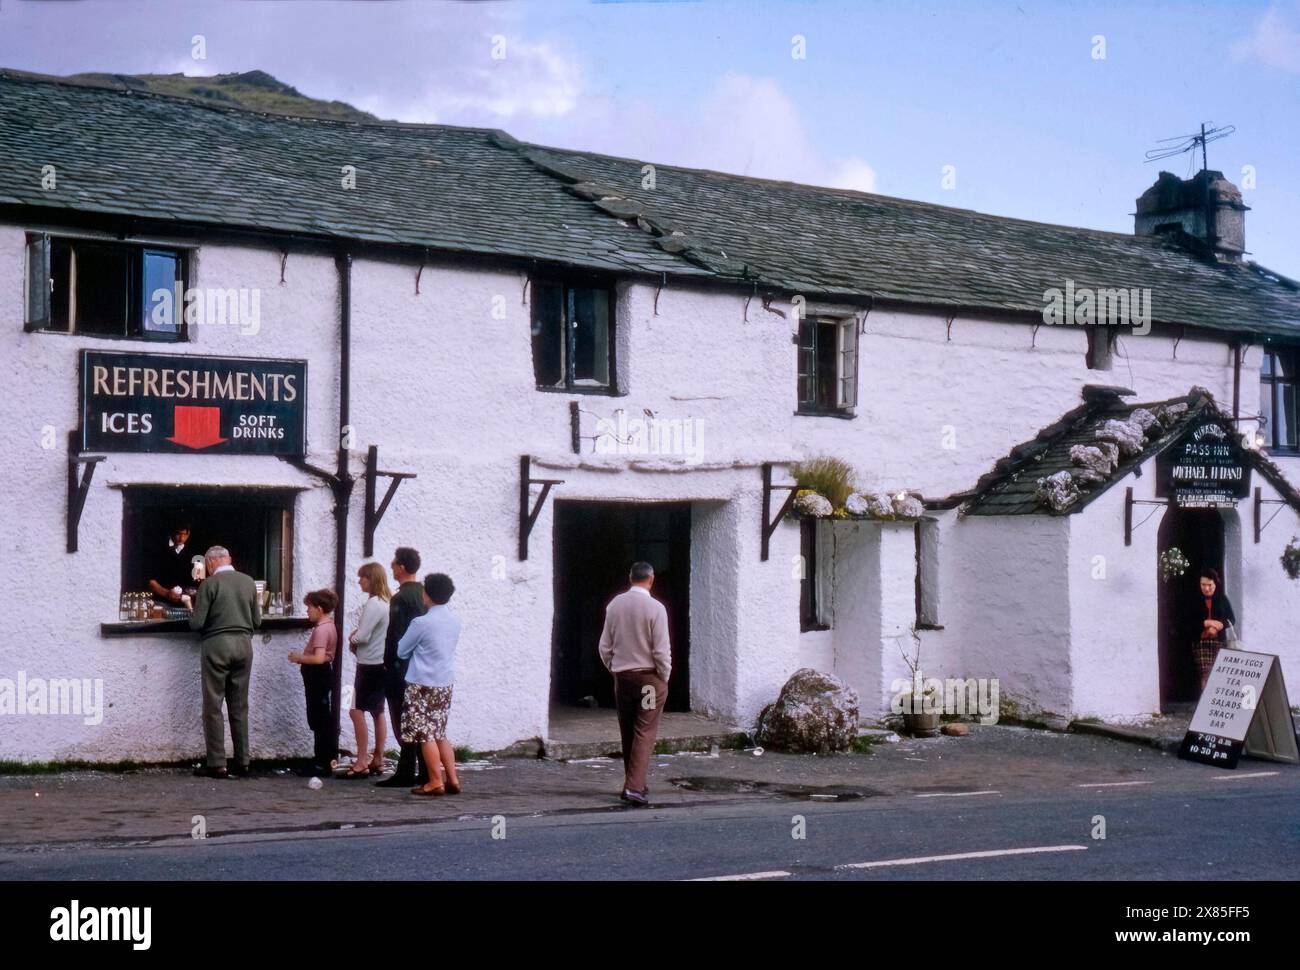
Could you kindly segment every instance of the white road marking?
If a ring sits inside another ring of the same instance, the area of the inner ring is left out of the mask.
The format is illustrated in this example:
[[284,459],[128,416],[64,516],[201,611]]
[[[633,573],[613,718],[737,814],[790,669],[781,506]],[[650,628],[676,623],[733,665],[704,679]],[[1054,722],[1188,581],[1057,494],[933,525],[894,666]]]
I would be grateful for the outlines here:
[[1243,778],[1271,777],[1280,774],[1276,771],[1264,771],[1238,774],[1234,772],[1231,774],[1214,776],[1213,780],[1219,781]]
[[840,869],[865,869],[892,866],[898,866],[958,860],[1032,854],[1087,850],[1087,845],[1060,845],[984,851],[933,856],[908,858],[839,865],[833,868]]
[[787,877],[791,875],[789,871],[779,870],[743,874],[698,878],[687,881],[745,881]]
[[1084,783],[1076,785],[1076,787],[1089,788],[1114,787],[1149,785],[1154,783],[1150,781],[1127,781],[1123,782],[1099,783]]
[[960,792],[950,793],[930,793],[918,794],[914,796],[919,798],[938,797],[961,797],[977,795],[983,795],[1000,794],[1000,791],[992,790],[985,790],[981,791]]

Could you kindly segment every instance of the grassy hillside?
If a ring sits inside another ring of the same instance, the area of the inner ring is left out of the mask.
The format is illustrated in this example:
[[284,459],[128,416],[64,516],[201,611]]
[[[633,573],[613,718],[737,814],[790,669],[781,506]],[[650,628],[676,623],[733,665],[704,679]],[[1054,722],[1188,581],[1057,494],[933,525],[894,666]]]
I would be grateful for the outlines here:
[[324,101],[307,97],[294,88],[259,70],[249,72],[200,77],[172,74],[127,75],[103,73],[86,73],[71,75],[70,79],[102,85],[150,91],[161,94],[182,96],[261,111],[347,121],[373,122],[380,119],[340,101]]

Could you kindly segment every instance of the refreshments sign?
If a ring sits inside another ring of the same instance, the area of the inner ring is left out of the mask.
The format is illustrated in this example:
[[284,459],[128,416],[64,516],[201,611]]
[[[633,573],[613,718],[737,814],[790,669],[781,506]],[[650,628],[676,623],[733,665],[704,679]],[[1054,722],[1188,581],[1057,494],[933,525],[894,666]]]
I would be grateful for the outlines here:
[[1157,460],[1157,496],[1174,498],[1179,507],[1197,508],[1235,507],[1236,501],[1248,495],[1250,482],[1250,466],[1245,463],[1238,436],[1214,420],[1209,419],[1193,424],[1180,440],[1160,454]]
[[1297,738],[1278,658],[1272,655],[1250,652],[1227,646],[1218,651],[1211,673],[1179,751],[1179,757],[1228,768],[1235,768],[1242,753],[1271,760],[1295,763],[1300,762]]
[[149,452],[302,456],[305,451],[306,361],[110,352],[82,350],[80,384],[81,444],[84,451]]

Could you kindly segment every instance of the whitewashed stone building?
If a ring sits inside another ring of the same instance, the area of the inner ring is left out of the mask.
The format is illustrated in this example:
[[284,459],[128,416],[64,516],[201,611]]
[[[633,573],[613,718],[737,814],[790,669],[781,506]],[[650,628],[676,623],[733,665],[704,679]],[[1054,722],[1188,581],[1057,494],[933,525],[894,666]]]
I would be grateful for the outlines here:
[[[1250,647],[1280,655],[1292,697],[1300,695],[1297,590],[1277,561],[1296,530],[1298,287],[1243,258],[1244,236],[1212,240],[1169,186],[1141,206],[1142,236],[1051,226],[872,195],[779,183],[526,145],[491,130],[300,119],[0,72],[0,355],[5,371],[0,489],[7,503],[0,573],[14,603],[5,615],[0,678],[102,680],[103,718],[0,713],[0,759],[172,760],[201,747],[197,642],[174,621],[119,622],[120,594],[140,588],[171,524],[190,519],[198,547],[222,540],[244,568],[297,604],[306,590],[343,583],[345,618],[356,605],[355,568],[410,544],[458,583],[453,606],[464,619],[451,736],[481,751],[547,735],[553,709],[608,691],[594,658],[603,607],[635,557],[653,561],[672,620],[677,660],[669,705],[747,727],[799,666],[832,671],[860,691],[866,716],[882,716],[917,644],[927,676],[999,678],[1009,713],[1116,718],[1145,715],[1184,698],[1156,559],[1176,539],[1221,568]],[[1237,505],[1191,514],[1158,493],[1157,463],[1190,424],[1186,415],[1056,511],[1035,500],[1036,464],[1103,419],[1162,402],[1180,403],[1266,449],[1233,451],[1253,477]],[[270,621],[258,639],[251,698],[254,757],[281,757],[309,749],[296,670],[283,657],[306,636],[293,617]],[[924,517],[781,518],[792,463],[825,455],[850,463],[864,492],[924,499]],[[1145,291],[1145,315],[1115,326],[1044,324],[1048,291]],[[1227,225],[1244,225],[1240,197],[1222,181],[1203,188]],[[203,311],[158,313],[159,283],[198,293]]]

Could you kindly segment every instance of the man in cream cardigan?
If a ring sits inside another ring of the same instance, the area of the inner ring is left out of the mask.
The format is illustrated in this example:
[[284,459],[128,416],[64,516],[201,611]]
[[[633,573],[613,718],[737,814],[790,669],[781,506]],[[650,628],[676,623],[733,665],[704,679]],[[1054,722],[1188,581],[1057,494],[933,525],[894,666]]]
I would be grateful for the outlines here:
[[660,718],[667,698],[671,659],[667,612],[663,604],[651,597],[650,590],[654,581],[654,568],[647,562],[636,562],[631,566],[629,590],[615,597],[607,606],[604,626],[599,645],[600,658],[615,678],[615,697],[622,742],[625,782],[621,798],[635,806],[649,805],[647,777],[648,762],[653,752]]

